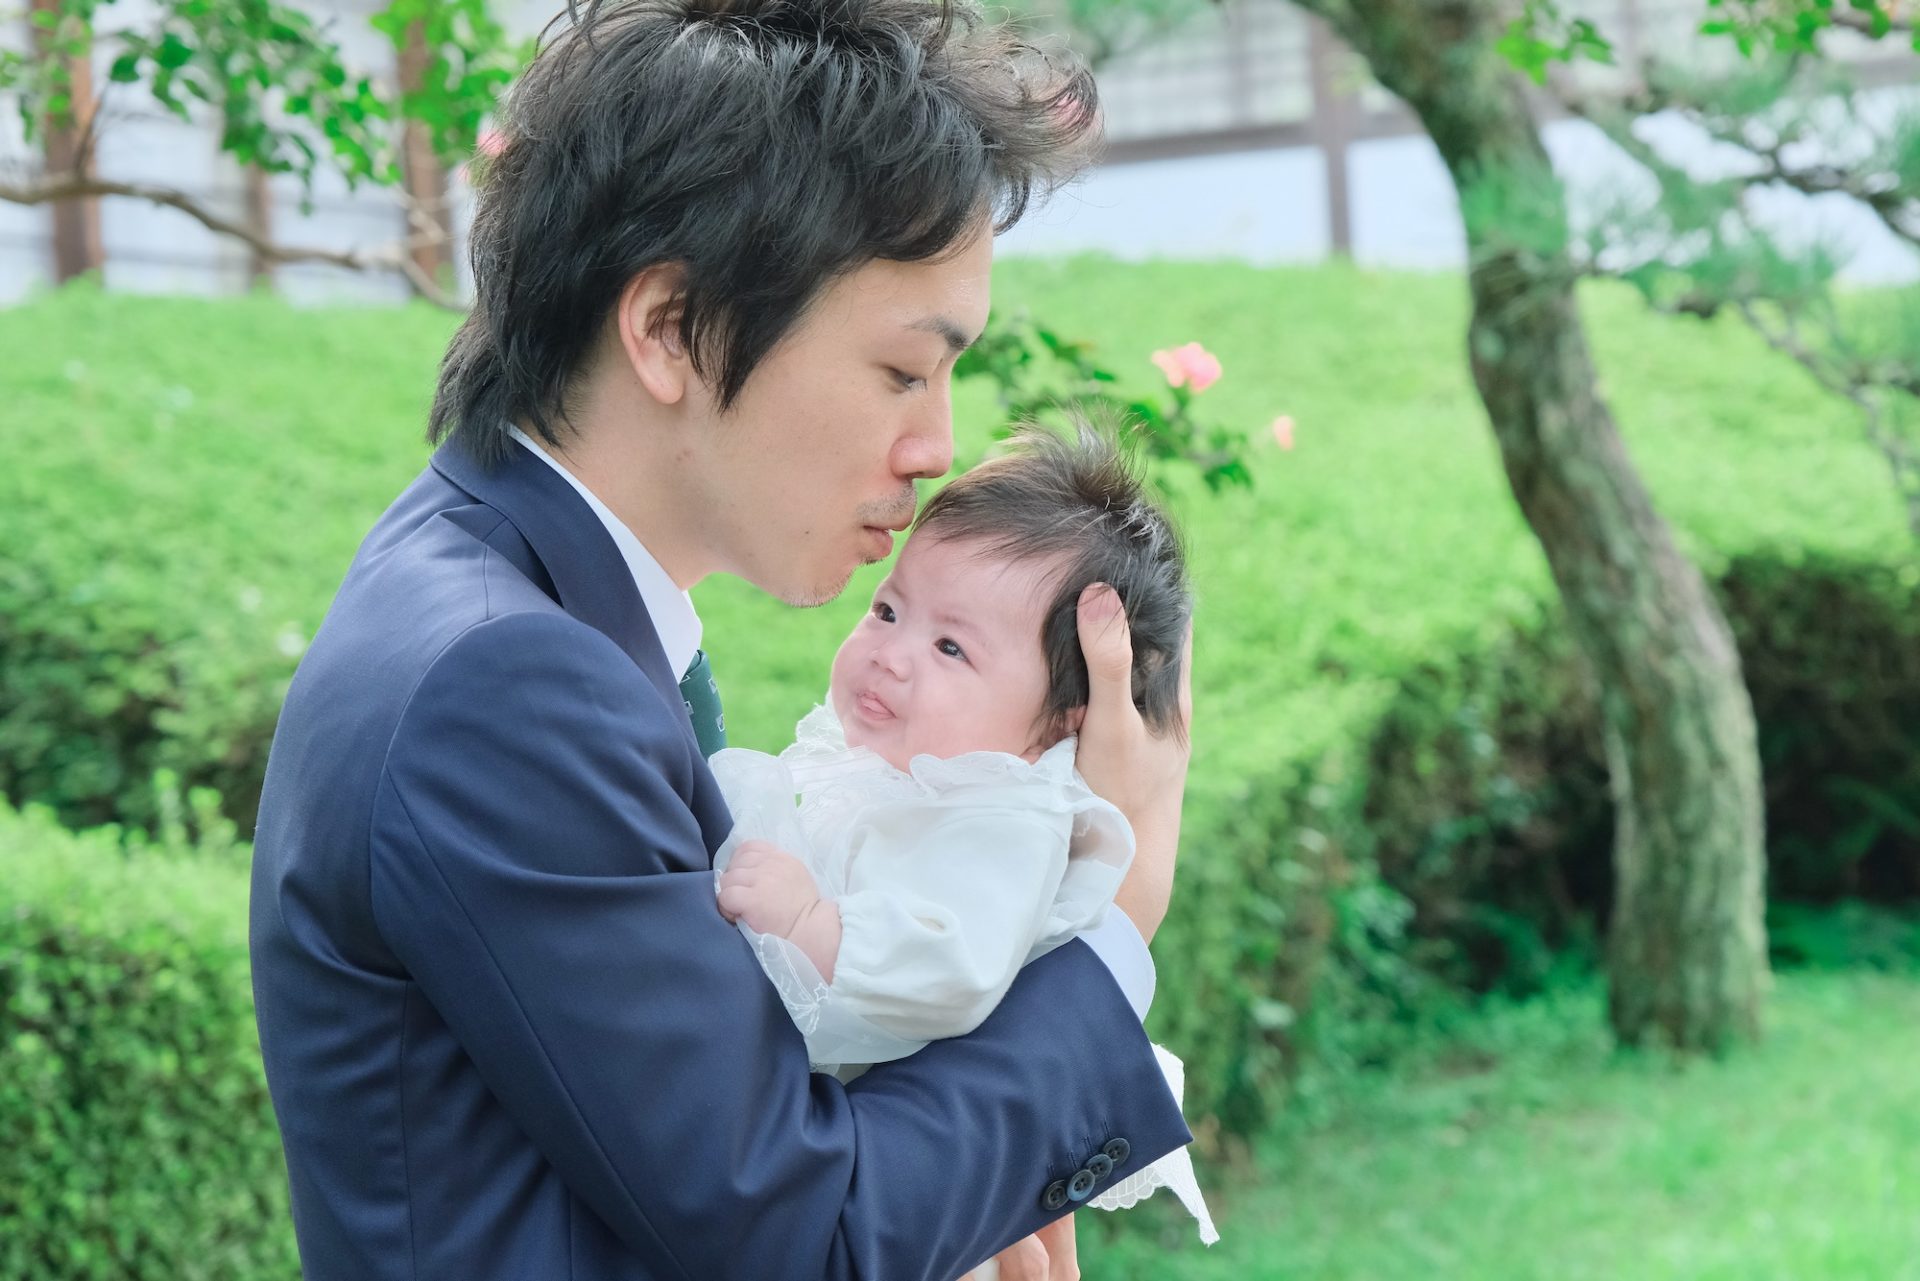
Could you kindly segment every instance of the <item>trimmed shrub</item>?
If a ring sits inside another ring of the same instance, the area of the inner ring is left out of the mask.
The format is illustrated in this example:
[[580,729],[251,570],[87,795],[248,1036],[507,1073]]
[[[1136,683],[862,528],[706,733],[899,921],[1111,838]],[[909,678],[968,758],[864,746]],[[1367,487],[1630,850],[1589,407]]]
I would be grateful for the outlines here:
[[50,805],[70,827],[116,822],[151,828],[158,818],[150,780],[158,769],[225,796],[228,814],[250,832],[272,729],[293,668],[366,528],[426,459],[423,426],[433,369],[449,320],[421,309],[302,312],[269,297],[203,302],[117,298],[83,285],[0,314],[0,349],[7,352],[0,426],[0,619],[0,795]]
[[[1538,989],[1558,951],[1592,944],[1605,929],[1612,898],[1612,823],[1596,693],[1564,628],[1535,620],[1495,647],[1412,672],[1369,737],[1362,817],[1382,881],[1410,902],[1412,954],[1454,983],[1526,993]],[[1843,898],[1920,903],[1920,569],[1805,555],[1790,558],[1755,554],[1733,559],[1715,586],[1736,635],[1758,723],[1767,811],[1768,895],[1774,903],[1827,903]]]
[[[1210,497],[1174,474],[1198,590],[1195,754],[1179,892],[1155,945],[1163,985],[1150,1030],[1188,1060],[1192,1112],[1251,1131],[1276,1099],[1290,1054],[1366,1055],[1355,1030],[1371,1013],[1409,1008],[1441,974],[1522,986],[1551,950],[1579,937],[1605,887],[1586,885],[1597,782],[1579,722],[1562,715],[1582,697],[1564,638],[1546,625],[1553,589],[1538,549],[1515,510],[1459,349],[1467,302],[1456,277],[1091,260],[999,264],[996,305],[1033,307],[1055,330],[1094,341],[1103,364],[1148,383],[1151,351],[1201,338],[1227,370],[1204,404],[1208,420],[1243,423],[1257,443],[1280,411],[1297,420],[1296,449],[1254,448],[1255,490]],[[180,788],[214,788],[246,832],[283,686],[362,534],[427,456],[419,435],[449,318],[427,309],[297,310],[267,298],[213,303],[103,296],[83,288],[0,312],[7,394],[0,420],[0,595],[0,790],[52,805],[71,826],[113,820],[157,830],[172,805],[189,831],[206,826],[206,806],[173,804]],[[1658,503],[1711,574],[1756,547],[1814,547],[1836,564],[1865,566],[1912,554],[1884,471],[1847,411],[1736,325],[1672,325],[1618,289],[1582,296],[1610,398]],[[877,568],[830,606],[796,613],[725,577],[695,589],[737,743],[776,750],[825,687],[829,655],[866,602]],[[961,457],[979,457],[995,414],[985,387],[956,391]],[[1789,768],[1811,789],[1827,748],[1800,744]],[[1476,878],[1509,891],[1481,903],[1452,888]]]
[[0,1276],[38,1281],[268,1281],[298,1277],[283,1159],[264,1080],[253,1016],[247,957],[245,847],[233,845],[182,850],[136,842],[130,853],[116,831],[69,834],[44,810],[17,813],[0,805]]

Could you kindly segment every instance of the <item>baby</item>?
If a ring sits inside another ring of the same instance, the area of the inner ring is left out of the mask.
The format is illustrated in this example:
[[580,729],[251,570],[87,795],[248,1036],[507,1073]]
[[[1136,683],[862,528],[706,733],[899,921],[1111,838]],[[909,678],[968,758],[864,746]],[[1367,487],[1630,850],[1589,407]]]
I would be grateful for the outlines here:
[[[1111,439],[1083,428],[1074,442],[1034,428],[1017,436],[1010,454],[979,465],[933,497],[919,517],[894,567],[833,661],[828,702],[801,720],[795,744],[776,757],[732,748],[710,762],[737,824],[716,857],[719,909],[745,932],[821,1068],[849,1078],[870,1064],[911,1054],[931,1040],[965,1034],[991,1013],[1023,965],[1101,920],[1133,856],[1133,834],[1121,812],[1091,792],[1074,768],[1075,733],[1085,713],[1089,678],[1076,633],[1079,602],[1087,590],[1116,592],[1132,633],[1134,700],[1150,727],[1179,731],[1180,665],[1192,605],[1180,543]],[[1183,1151],[1114,1188],[1094,1204],[1129,1204],[1156,1186],[1171,1185],[1215,1238]],[[1176,1093],[1179,1061],[1161,1053]]]

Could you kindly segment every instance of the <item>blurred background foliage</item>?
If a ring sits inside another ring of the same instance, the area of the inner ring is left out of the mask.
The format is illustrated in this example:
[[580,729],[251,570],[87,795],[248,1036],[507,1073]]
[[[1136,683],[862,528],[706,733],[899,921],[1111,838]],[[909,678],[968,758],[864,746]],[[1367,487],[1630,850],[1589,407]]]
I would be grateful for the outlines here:
[[[1227,1240],[1205,1253],[1169,1206],[1081,1220],[1087,1274],[1116,1277],[1920,1277],[1920,1009],[1920,578],[1912,289],[1847,291],[1828,248],[1783,249],[1749,217],[1748,197],[1769,186],[1854,195],[1912,244],[1917,125],[1902,117],[1871,138],[1818,55],[1825,32],[1908,39],[1911,14],[1893,0],[1709,0],[1707,19],[1744,57],[1712,81],[1656,68],[1598,98],[1560,73],[1614,58],[1606,32],[1555,0],[1450,9],[1380,0],[1308,0],[1431,125],[1512,97],[1432,80],[1426,54],[1538,81],[1604,130],[1654,184],[1572,231],[1562,182],[1538,167],[1454,167],[1472,251],[1468,277],[1081,258],[1000,262],[994,327],[955,387],[961,465],[987,455],[1009,417],[1088,393],[1144,423],[1156,478],[1189,534],[1197,585],[1196,740],[1179,893],[1155,945],[1162,985],[1149,1030],[1188,1061],[1188,1109]],[[0,1139],[0,1278],[281,1278],[295,1274],[283,1173],[253,1032],[243,924],[249,835],[278,704],[361,535],[422,464],[429,377],[454,323],[444,309],[297,309],[264,295],[209,302],[108,295],[84,279],[0,314]],[[1705,1061],[1619,1049],[1606,1031],[1603,953],[1616,895],[1615,809],[1599,691],[1505,459],[1486,332],[1462,346],[1493,270],[1533,305],[1582,278],[1574,317],[1638,473],[1735,634],[1757,722],[1774,997],[1766,1040]],[[162,0],[126,31],[104,77],[184,114],[216,107],[224,152],[271,173],[415,186],[424,161],[485,153],[487,109],[525,53],[480,0],[395,0],[374,24],[412,77],[404,86],[363,77],[322,29],[279,5]],[[696,591],[737,743],[776,750],[823,690],[828,660],[881,569],[829,606],[797,613],[724,578]],[[12,203],[122,195],[94,171],[83,67],[102,0],[34,0],[32,55],[0,50],[0,83],[50,162],[38,185],[0,184]],[[1097,63],[1150,44],[1209,8],[1206,0],[1065,0],[1042,9]],[[302,250],[278,259],[403,273],[421,296],[451,302],[444,177],[411,207],[409,240],[376,255]],[[1759,167],[1703,183],[1666,160],[1637,129],[1653,111],[1684,119]],[[1851,167],[1795,167],[1786,153],[1833,127],[1861,146]],[[1199,342],[1220,377],[1173,387],[1154,360]]]
[[[1149,353],[1201,336],[1225,372],[1204,397],[1209,416],[1241,424],[1253,485],[1212,494],[1183,463],[1162,472],[1192,549],[1197,587],[1196,749],[1179,894],[1156,944],[1163,993],[1149,1029],[1189,1061],[1189,1109],[1228,1204],[1299,1185],[1274,1174],[1401,1096],[1403,1077],[1371,1094],[1353,1082],[1466,1054],[1504,1115],[1509,1090],[1567,1100],[1608,1075],[1593,966],[1609,903],[1609,817],[1593,693],[1560,622],[1540,552],[1514,511],[1455,345],[1466,301],[1455,280],[1341,268],[1277,269],[1085,259],[1001,263],[996,307],[1041,308],[1118,375],[1123,394],[1164,395]],[[0,1149],[65,1189],[13,1208],[53,1227],[125,1219],[151,1234],[71,1256],[57,1276],[274,1276],[285,1259],[271,1123],[252,1050],[244,976],[244,848],[278,700],[362,532],[427,457],[419,426],[449,319],[433,309],[298,311],[269,298],[208,302],[111,297],[81,286],[0,313],[9,395],[0,507],[0,781],[42,816],[5,819],[0,1001],[7,1018]],[[1599,363],[1637,461],[1736,625],[1762,726],[1776,964],[1902,968],[1912,959],[1920,841],[1920,577],[1895,494],[1844,408],[1740,326],[1650,315],[1623,286],[1587,288]],[[823,690],[829,656],[881,570],[873,568],[833,605],[793,612],[726,578],[696,590],[737,743],[776,750]],[[1088,1230],[1090,1256],[1145,1277],[1182,1227],[1145,1211]],[[1788,977],[1787,1026],[1860,1016],[1883,988]],[[958,387],[962,457],[983,457],[1000,422],[990,379]],[[202,1231],[236,1235],[231,1267],[123,1272],[124,1259],[185,1260]],[[168,1238],[155,1225],[169,1187],[233,1208]],[[49,1078],[40,1025],[60,1026],[102,1066]],[[131,1152],[168,1151],[160,1171],[71,1146],[104,1133]],[[1473,1037],[1526,1039],[1533,1026],[1548,1042],[1517,1065]],[[1527,1127],[1509,1117],[1479,1159],[1499,1165]],[[203,1123],[212,1108],[228,1118],[217,1142],[175,1142]],[[161,1003],[121,972],[175,974]],[[1321,1188],[1352,1227],[1358,1184]],[[1275,445],[1264,425],[1283,412],[1296,424],[1292,450]],[[1578,1056],[1576,1076],[1550,1090],[1552,1053]],[[1224,1245],[1203,1263],[1224,1275],[1248,1260]],[[1676,1109],[1701,1085],[1700,1068],[1673,1081]],[[1775,1041],[1805,1072],[1832,1059]],[[1332,1270],[1339,1218],[1318,1228]],[[1876,1063],[1894,1048],[1853,1029]],[[1450,1161],[1467,1141],[1427,1136]],[[1881,1154],[1909,1182],[1913,1159]]]

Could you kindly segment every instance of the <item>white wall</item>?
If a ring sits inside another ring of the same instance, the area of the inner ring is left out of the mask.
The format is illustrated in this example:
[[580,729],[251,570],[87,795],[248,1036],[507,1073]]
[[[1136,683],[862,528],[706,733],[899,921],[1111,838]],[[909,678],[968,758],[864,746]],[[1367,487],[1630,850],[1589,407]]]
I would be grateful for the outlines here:
[[[1330,246],[1324,160],[1312,149],[1288,149],[1105,166],[1035,213],[1003,239],[1003,252],[1048,254],[1100,249],[1124,258],[1239,258],[1254,262],[1307,262],[1324,258]],[[1464,242],[1452,187],[1430,141],[1421,137],[1360,142],[1349,153],[1353,254],[1363,264],[1451,270],[1464,262]],[[108,287],[143,292],[221,294],[246,287],[247,253],[175,211],[120,200],[103,202]],[[122,179],[150,178],[179,185],[234,217],[242,210],[243,175],[217,150],[215,133],[138,103],[115,109],[100,150],[100,173]],[[395,194],[373,186],[350,192],[339,178],[323,172],[304,213],[298,184],[282,177],[273,182],[275,236],[281,243],[341,248],[389,245],[404,235],[404,215]],[[1780,227],[1802,236],[1822,235],[1851,252],[1847,275],[1853,281],[1887,283],[1920,279],[1920,263],[1864,209],[1841,196],[1810,201],[1784,191],[1765,203]],[[50,210],[0,205],[0,304],[20,299],[47,282],[50,264]],[[1572,120],[1545,129],[1548,147],[1577,190],[1601,194],[1632,179],[1633,167],[1591,126]],[[305,265],[278,269],[279,289],[299,301],[392,301],[408,293],[400,279]],[[314,1],[354,66],[389,70],[391,51],[364,20],[381,0]],[[0,100],[0,164],[28,160],[13,104]],[[518,0],[506,6],[516,30],[530,34],[546,22],[554,0]],[[1702,165],[1713,163],[1712,149],[1681,138],[1677,152]],[[24,25],[0,23],[0,46],[24,46]],[[1870,96],[1885,110],[1916,97],[1906,88]],[[123,0],[112,7],[118,21],[137,21],[139,0]],[[1655,134],[1675,139],[1680,129],[1654,122]]]
[[[1107,166],[1095,171],[1001,239],[1003,253],[1049,254],[1092,249],[1127,259],[1232,257],[1260,263],[1318,261],[1331,244],[1324,159],[1315,150],[1291,149]],[[1350,149],[1348,165],[1353,256],[1364,265],[1415,269],[1457,269],[1465,264],[1464,235],[1452,183],[1432,142],[1421,136],[1361,142]],[[1857,283],[1893,284],[1920,280],[1920,259],[1863,206],[1843,196],[1806,197],[1783,189],[1764,193],[1755,202],[1773,229],[1786,236],[1824,239],[1847,256],[1845,278]],[[1570,187],[1576,217],[1644,174],[1595,127],[1583,121],[1559,121],[1542,130],[1550,153]],[[1709,173],[1720,157],[1678,120],[1654,118],[1643,125],[1668,157]],[[1920,91],[1896,88],[1865,96],[1881,111],[1920,101]]]

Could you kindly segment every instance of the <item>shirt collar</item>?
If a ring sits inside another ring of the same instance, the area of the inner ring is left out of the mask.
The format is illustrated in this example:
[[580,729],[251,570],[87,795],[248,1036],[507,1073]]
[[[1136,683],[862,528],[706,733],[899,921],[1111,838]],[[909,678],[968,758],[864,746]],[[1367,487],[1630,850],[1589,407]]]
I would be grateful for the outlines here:
[[582,497],[602,523],[618,549],[631,574],[676,680],[687,671],[700,647],[703,627],[689,594],[678,589],[666,572],[627,526],[574,475],[517,426],[509,426],[510,436],[560,475]]

